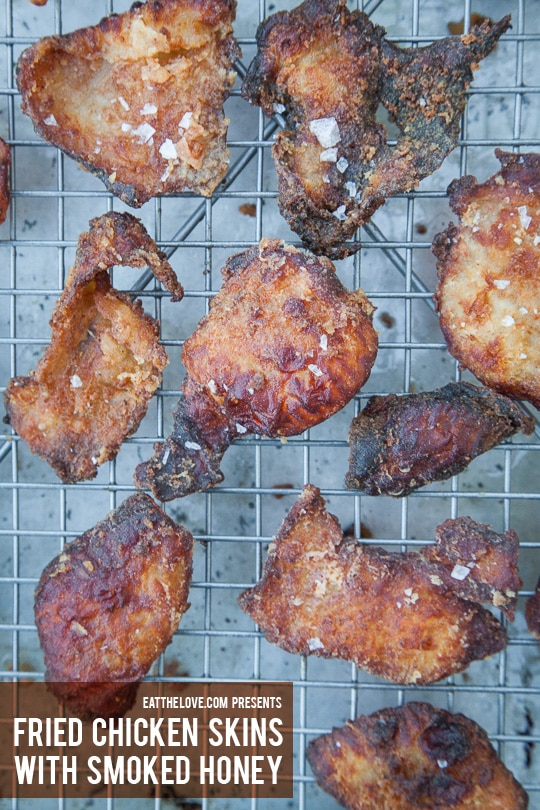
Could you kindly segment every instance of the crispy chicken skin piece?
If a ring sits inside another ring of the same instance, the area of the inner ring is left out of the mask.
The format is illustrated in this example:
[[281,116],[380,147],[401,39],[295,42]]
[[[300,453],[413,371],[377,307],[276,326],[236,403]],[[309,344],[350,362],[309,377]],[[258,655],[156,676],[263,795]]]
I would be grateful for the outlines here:
[[535,407],[540,408],[540,378],[538,374],[540,343],[540,286],[537,281],[540,257],[540,154],[512,154],[494,150],[502,168],[484,183],[478,183],[474,177],[468,176],[452,181],[448,190],[451,207],[460,219],[459,224],[450,223],[446,231],[436,236],[433,243],[438,269],[438,284],[435,297],[441,328],[452,355],[484,384],[508,396],[529,400]]
[[109,213],[91,221],[90,232],[80,235],[75,262],[51,317],[52,339],[35,370],[28,375],[12,378],[5,392],[5,404],[9,422],[34,453],[45,459],[64,482],[72,483],[95,477],[99,465],[116,456],[124,439],[135,432],[147,410],[149,401],[160,383],[163,369],[169,360],[159,341],[159,324],[143,311],[141,303],[112,288],[108,270],[115,265],[125,265],[137,268],[149,267],[177,301],[184,293],[171,267],[139,221],[128,213]]
[[540,579],[539,577],[535,592],[526,602],[525,611],[527,626],[530,632],[540,640]]
[[518,539],[513,530],[500,534],[466,517],[445,521],[436,531],[436,543],[419,551],[403,553],[389,552],[344,536],[337,518],[328,513],[318,489],[308,484],[289,513],[270,547],[260,582],[240,595],[240,606],[258,624],[268,640],[291,653],[349,660],[371,673],[393,682],[423,684],[434,682],[466,668],[473,661],[500,651],[507,642],[506,632],[494,615],[479,603],[491,602],[512,619],[521,582],[517,571]]
[[171,640],[182,616],[189,606],[188,595],[192,572],[193,536],[165,514],[147,494],[137,493],[126,500],[105,518],[72,542],[44,569],[35,594],[35,618],[46,667],[46,677],[54,694],[68,702],[71,709],[80,715],[123,713],[124,709],[122,694],[136,692],[136,686]]
[[157,194],[190,190],[209,197],[225,174],[229,160],[226,138],[228,123],[222,108],[236,78],[231,64],[240,54],[232,32],[237,0],[150,0],[134,4],[128,12],[103,18],[99,24],[62,36],[47,36],[25,50],[18,63],[17,80],[22,97],[22,110],[30,116],[38,135],[84,165],[104,182],[107,188],[130,206],[138,207]]
[[[273,150],[279,180],[279,208],[289,225],[312,251],[341,259],[360,247],[346,241],[390,196],[411,190],[420,180],[435,171],[456,144],[473,68],[490,52],[509,25],[509,16],[492,25],[487,21],[462,37],[449,37],[422,48],[401,49],[384,39],[384,29],[371,23],[363,11],[348,12],[344,0],[307,0],[291,11],[276,12],[260,25],[257,35],[258,50],[241,88],[247,101],[260,106],[268,116],[280,111],[285,119],[285,129],[278,135]],[[400,131],[395,147],[388,144],[385,127],[375,119],[381,102]]]
[[10,200],[10,187],[9,176],[11,160],[11,156],[9,147],[1,137],[0,140],[0,225],[4,222],[6,218]]
[[353,419],[349,434],[350,455],[349,468],[345,481],[347,487],[371,495],[405,496],[432,481],[444,480],[465,469],[472,459],[494,447],[521,430],[528,435],[534,428],[534,420],[526,415],[511,399],[468,383],[450,383],[437,390],[416,394],[379,396],[371,398],[361,414]]
[[412,702],[400,707],[382,709],[368,716],[363,715],[341,727],[310,741],[307,747],[307,757],[319,786],[344,807],[354,810],[409,810],[423,808],[433,810],[526,810],[529,801],[526,792],[498,757],[484,730],[473,721],[461,714],[454,714],[426,703]]
[[343,408],[367,380],[377,353],[377,335],[371,323],[374,309],[361,289],[350,293],[339,280],[331,262],[273,240],[264,240],[258,245],[229,259],[223,270],[223,286],[211,303],[210,311],[183,346],[183,360],[187,371],[171,437],[155,446],[154,458],[136,468],[136,485],[149,486],[160,500],[168,500],[213,486],[224,478],[219,468],[222,455],[236,437],[256,433],[271,437],[296,435],[319,423]]

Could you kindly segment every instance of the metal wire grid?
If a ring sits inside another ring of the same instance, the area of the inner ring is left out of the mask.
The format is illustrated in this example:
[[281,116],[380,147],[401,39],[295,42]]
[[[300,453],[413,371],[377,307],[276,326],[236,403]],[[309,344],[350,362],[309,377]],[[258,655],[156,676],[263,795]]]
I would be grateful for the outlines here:
[[[449,220],[445,188],[452,177],[468,172],[484,177],[493,172],[492,148],[537,150],[539,76],[533,53],[540,37],[540,0],[457,2],[373,0],[360,5],[402,45],[424,44],[446,34],[449,19],[469,21],[472,10],[498,17],[511,11],[513,28],[482,67],[471,90],[459,146],[441,169],[414,193],[391,200],[358,235],[363,247],[354,259],[338,262],[338,273],[349,286],[362,286],[379,310],[375,322],[381,333],[380,353],[372,377],[357,400],[331,421],[285,444],[253,437],[238,442],[225,456],[225,483],[213,491],[174,502],[166,508],[198,538],[191,605],[173,642],[150,675],[154,679],[241,680],[252,678],[293,680],[295,687],[295,797],[281,806],[312,808],[333,806],[314,783],[304,755],[308,740],[355,715],[418,698],[470,715],[488,730],[492,742],[529,792],[531,808],[540,808],[540,658],[538,645],[526,631],[521,608],[506,651],[487,662],[474,663],[468,672],[422,690],[384,683],[342,662],[290,656],[269,645],[236,606],[236,595],[258,578],[269,540],[306,482],[320,486],[331,510],[364,541],[406,549],[431,541],[436,524],[463,513],[492,524],[498,530],[514,527],[521,536],[523,589],[519,606],[531,592],[540,569],[538,463],[538,435],[505,443],[449,482],[431,486],[404,500],[366,498],[343,490],[348,423],[370,394],[435,387],[461,375],[444,346],[432,308],[434,276],[431,239]],[[137,279],[115,272],[115,284],[138,291],[146,309],[162,320],[162,338],[172,361],[141,429],[94,481],[65,487],[9,430],[1,437],[0,460],[2,519],[0,526],[0,678],[42,677],[42,666],[32,614],[32,593],[42,568],[66,542],[94,524],[132,492],[131,475],[136,462],[149,456],[154,440],[167,434],[181,382],[180,348],[220,284],[219,270],[225,257],[269,236],[297,241],[277,214],[275,180],[270,149],[280,118],[269,121],[242,102],[236,89],[229,103],[231,163],[226,180],[210,201],[188,195],[153,200],[138,213],[169,256],[187,290],[183,303],[172,306],[148,274]],[[1,228],[0,353],[4,379],[31,369],[50,338],[47,321],[71,263],[78,233],[87,227],[89,218],[122,205],[59,153],[41,143],[21,114],[12,71],[20,51],[43,33],[64,32],[130,5],[112,0],[75,8],[63,0],[50,0],[44,9],[35,9],[25,0],[1,0],[5,30],[1,33],[0,132],[12,147],[12,202],[8,222]],[[238,73],[253,55],[256,24],[274,10],[296,4],[238,1],[237,34],[245,54]],[[220,801],[219,807],[270,807],[264,800]],[[174,800],[141,798],[141,806],[174,807]],[[481,124],[492,115],[500,117],[500,127],[483,130]],[[0,800],[0,807],[22,808],[25,802]],[[119,804],[110,798],[98,802],[111,809]],[[62,808],[79,806],[71,800],[59,800]]]

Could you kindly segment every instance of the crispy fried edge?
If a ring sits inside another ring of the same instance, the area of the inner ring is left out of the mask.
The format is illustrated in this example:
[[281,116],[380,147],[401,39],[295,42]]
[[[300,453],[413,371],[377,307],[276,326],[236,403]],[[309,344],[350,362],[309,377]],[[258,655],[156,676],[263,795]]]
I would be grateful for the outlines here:
[[10,176],[11,154],[8,144],[0,137],[0,225],[6,220],[10,199]]

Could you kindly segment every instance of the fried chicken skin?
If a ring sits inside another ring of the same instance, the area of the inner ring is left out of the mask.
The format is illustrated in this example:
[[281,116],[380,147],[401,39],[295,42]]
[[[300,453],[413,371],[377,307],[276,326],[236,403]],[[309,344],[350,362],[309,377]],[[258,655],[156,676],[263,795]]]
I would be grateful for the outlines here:
[[494,150],[502,168],[484,183],[478,183],[474,177],[468,176],[453,181],[448,189],[450,205],[459,218],[459,225],[451,223],[445,231],[434,238],[433,251],[437,259],[438,283],[435,298],[442,331],[452,355],[484,384],[508,396],[528,400],[536,407],[540,407],[540,379],[538,373],[540,361],[540,287],[538,283],[538,270],[540,259],[540,154],[512,154]]
[[367,545],[344,536],[337,518],[328,513],[318,488],[306,486],[271,544],[260,582],[240,595],[240,606],[259,626],[269,641],[292,653],[347,660],[377,676],[398,683],[428,684],[465,669],[471,662],[501,651],[507,643],[506,631],[492,613],[479,603],[491,602],[512,619],[521,582],[517,571],[518,539],[513,530],[500,534],[466,517],[446,521],[436,530],[436,543],[417,552],[398,553]]
[[223,454],[234,439],[252,432],[271,437],[296,435],[319,423],[343,408],[367,380],[377,353],[377,335],[372,325],[373,308],[362,290],[348,291],[339,280],[331,262],[273,240],[263,240],[259,245],[228,259],[223,271],[223,286],[211,303],[210,311],[183,346],[183,361],[187,370],[171,436],[163,443],[156,444],[154,458],[136,468],[136,485],[151,488],[159,500],[168,500],[215,485],[223,479],[219,466]]
[[[290,12],[280,11],[266,19],[257,30],[258,51],[242,84],[242,95],[269,115],[279,112],[285,117],[285,129],[278,135],[273,150],[279,181],[279,208],[289,225],[312,251],[340,259],[359,248],[346,240],[390,197],[411,190],[420,180],[435,171],[458,142],[460,123],[473,70],[490,51],[509,26],[509,16],[491,26],[488,20],[463,37],[449,37],[422,48],[400,48],[384,39],[385,29],[373,24],[362,11],[349,12],[344,0],[307,0]],[[400,132],[395,146],[389,146],[385,127],[377,121],[378,104],[382,103]]]
[[525,614],[528,630],[540,640],[540,577],[536,587],[535,593],[530,597],[527,600],[525,608]]
[[11,159],[11,155],[9,147],[1,137],[0,140],[0,225],[6,220],[10,199],[10,182],[9,178]]
[[234,83],[233,61],[241,54],[231,31],[236,9],[235,0],[149,0],[135,3],[128,12],[103,18],[99,24],[66,35],[45,37],[24,51],[17,66],[17,81],[22,97],[22,107],[41,137],[74,158],[102,180],[108,189],[130,206],[138,207],[157,194],[190,190],[209,197],[224,176],[229,160],[226,138],[228,123],[222,107]]
[[103,520],[66,546],[63,550],[44,570],[35,594],[35,618],[46,667],[45,675],[51,690],[58,698],[66,701],[72,711],[81,716],[122,714],[136,691],[138,683],[170,642],[183,614],[188,608],[188,595],[192,572],[193,537],[185,528],[175,523],[145,493],[137,493],[126,500]]
[[45,459],[64,482],[71,483],[96,477],[99,465],[116,456],[124,439],[136,431],[160,382],[168,357],[159,342],[159,324],[144,312],[141,303],[112,288],[108,271],[115,265],[125,265],[137,268],[149,267],[177,301],[184,293],[172,268],[139,221],[129,214],[112,212],[90,222],[90,232],[80,235],[75,262],[51,318],[51,341],[35,370],[28,375],[13,378],[6,389],[4,399],[9,422],[34,453]]
[[464,470],[472,459],[489,450],[521,430],[528,435],[534,428],[534,420],[526,415],[512,400],[483,388],[463,382],[451,383],[437,390],[417,394],[380,396],[371,398],[361,414],[353,419],[349,434],[350,455],[349,468],[345,481],[347,487],[371,495],[405,496],[428,483],[446,479]]
[[529,796],[498,757],[484,730],[473,721],[461,714],[454,714],[426,703],[412,702],[403,706],[379,710],[368,716],[363,715],[341,727],[310,741],[307,747],[307,757],[319,786],[344,807],[354,810],[408,810],[419,808],[448,810],[527,810]]

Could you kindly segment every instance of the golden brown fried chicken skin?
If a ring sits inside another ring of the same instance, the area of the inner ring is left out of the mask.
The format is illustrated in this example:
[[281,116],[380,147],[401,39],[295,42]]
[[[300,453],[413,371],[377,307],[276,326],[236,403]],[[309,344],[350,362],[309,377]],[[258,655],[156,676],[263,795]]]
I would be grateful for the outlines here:
[[527,599],[525,611],[527,626],[530,632],[540,640],[540,579],[539,577],[535,592],[532,596]]
[[44,569],[35,596],[35,617],[41,646],[45,655],[46,677],[54,694],[67,702],[71,710],[81,716],[123,714],[136,692],[137,684],[170,642],[182,616],[189,606],[188,595],[192,571],[193,538],[187,530],[173,521],[143,492],[130,497],[93,528],[65,546],[64,550]]
[[540,360],[540,286],[537,281],[540,258],[540,154],[512,154],[495,150],[502,168],[484,183],[478,183],[474,177],[468,176],[453,181],[448,190],[451,207],[459,217],[459,225],[451,223],[445,231],[434,238],[433,249],[438,261],[438,283],[435,299],[440,316],[440,326],[452,355],[486,385],[508,396],[525,399],[540,408],[540,378],[538,372]]
[[443,480],[465,469],[472,459],[494,447],[519,431],[531,433],[534,428],[534,420],[528,416],[510,399],[474,385],[462,382],[452,383],[433,391],[400,396],[392,395],[371,398],[361,414],[353,419],[349,434],[350,455],[349,468],[345,481],[347,487],[371,495],[405,496],[432,481]]
[[4,222],[6,218],[10,200],[10,183],[9,179],[11,159],[11,155],[9,147],[1,137],[0,140],[0,225]]
[[394,553],[344,537],[337,518],[327,512],[318,488],[307,486],[282,525],[269,551],[260,582],[240,595],[240,605],[260,627],[267,639],[291,653],[349,660],[373,674],[398,683],[428,684],[464,669],[472,662],[502,650],[507,642],[506,632],[498,620],[480,602],[491,602],[512,618],[521,581],[517,572],[518,538],[511,530],[501,535],[467,517],[446,521],[437,529],[436,544],[416,552]]
[[400,707],[382,709],[368,716],[361,716],[342,727],[312,740],[307,746],[307,757],[319,786],[349,810],[415,810],[422,808],[437,810],[526,810],[529,804],[526,792],[498,757],[484,730],[466,716],[435,708],[428,703],[412,702]]
[[[279,183],[279,204],[281,213],[310,250],[340,259],[359,247],[346,241],[390,196],[411,190],[420,180],[435,171],[457,143],[459,128],[473,69],[490,52],[509,25],[508,17],[493,25],[487,21],[462,37],[450,37],[423,48],[400,48],[384,39],[385,29],[372,24],[364,13],[347,11],[345,0],[307,0],[290,12],[277,12],[262,23],[257,34],[258,52],[249,69],[241,90],[246,99],[262,108],[268,116],[281,111],[286,123],[273,148]],[[396,146],[389,146],[385,127],[377,121],[377,110],[381,102],[400,131]]]
[[39,135],[83,164],[103,181],[108,189],[131,206],[138,207],[157,194],[190,190],[209,197],[225,174],[229,160],[226,138],[228,123],[222,108],[234,81],[233,62],[240,54],[231,30],[236,8],[236,0],[149,0],[145,3],[135,3],[128,12],[104,18],[99,24],[62,36],[45,37],[24,51],[18,63],[17,80],[22,97],[22,108],[31,118]]
[[272,240],[263,240],[259,245],[230,258],[223,270],[224,284],[211,303],[210,311],[185,343],[182,356],[187,371],[172,433],[165,443],[157,443],[154,458],[136,468],[136,484],[151,487],[157,498],[166,501],[213,485],[223,479],[219,466],[223,454],[233,440],[250,432],[272,437],[296,435],[321,422],[345,406],[367,380],[377,353],[377,335],[371,324],[373,308],[362,290],[348,291],[339,280],[331,262]]
[[116,456],[124,439],[136,431],[161,380],[162,371],[169,359],[159,341],[159,324],[143,311],[141,303],[112,287],[108,272],[114,265],[125,265],[137,268],[149,267],[177,301],[184,293],[172,268],[139,221],[129,214],[113,212],[91,221],[90,231],[80,236],[75,262],[51,318],[52,339],[35,370],[28,375],[12,378],[5,392],[5,406],[11,426],[25,441],[33,452],[45,459],[63,481],[71,483],[95,477],[99,465]]

